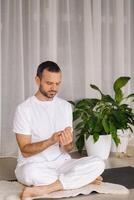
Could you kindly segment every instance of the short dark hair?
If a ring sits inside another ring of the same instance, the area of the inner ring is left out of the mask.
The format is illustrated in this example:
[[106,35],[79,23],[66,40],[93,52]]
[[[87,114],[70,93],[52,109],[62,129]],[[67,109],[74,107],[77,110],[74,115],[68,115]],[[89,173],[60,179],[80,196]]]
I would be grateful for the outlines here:
[[45,69],[51,72],[59,72],[62,70],[60,68],[55,62],[51,61],[45,61],[47,62],[43,62],[38,66],[37,71],[37,76],[41,78],[42,76],[42,74]]

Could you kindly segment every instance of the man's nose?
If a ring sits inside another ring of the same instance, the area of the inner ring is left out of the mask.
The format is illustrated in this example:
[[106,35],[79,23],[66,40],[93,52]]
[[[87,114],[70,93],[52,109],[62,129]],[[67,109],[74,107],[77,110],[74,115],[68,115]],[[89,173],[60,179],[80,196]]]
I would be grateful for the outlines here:
[[51,86],[51,90],[56,91],[57,89],[56,84],[54,84]]

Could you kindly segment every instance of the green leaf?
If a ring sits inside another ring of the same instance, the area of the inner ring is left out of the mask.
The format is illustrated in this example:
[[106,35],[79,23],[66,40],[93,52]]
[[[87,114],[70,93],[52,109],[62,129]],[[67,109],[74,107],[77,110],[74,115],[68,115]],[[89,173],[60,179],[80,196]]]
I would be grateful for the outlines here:
[[117,147],[120,142],[120,140],[117,135],[117,129],[111,121],[109,122],[110,126],[110,132],[115,143]]
[[122,88],[123,87],[124,87],[131,78],[129,77],[120,77],[115,81],[113,86],[114,90],[115,91]]
[[116,136],[117,137],[113,137],[113,139],[117,147],[120,143],[120,139]]
[[84,135],[80,135],[78,139],[76,141],[76,146],[78,150],[79,153],[83,153],[82,152],[84,145]]
[[93,134],[94,143],[98,141],[99,137],[99,133],[96,132],[94,133]]
[[90,84],[90,86],[91,88],[96,90],[100,92],[101,96],[103,96],[103,93],[101,91],[96,85]]
[[109,123],[107,119],[107,116],[105,116],[102,121],[102,124],[106,133],[109,133]]
[[[111,117],[114,125],[115,125],[116,129],[121,129],[122,128],[122,124],[121,113],[119,110],[115,110],[111,113]],[[111,119],[110,118],[110,120],[111,120]]]
[[92,115],[89,120],[89,125],[90,129],[94,130],[96,126],[97,117],[93,115]]
[[118,134],[117,133],[117,130],[114,124],[110,121],[109,120],[110,129],[110,133],[114,135]]
[[89,106],[89,100],[88,99],[84,99],[79,101],[76,103],[76,104],[75,108],[82,109],[88,106]]
[[120,104],[123,99],[123,94],[122,90],[118,89],[115,91],[115,99],[118,104]]
[[98,118],[95,122],[95,126],[93,130],[95,132],[99,132],[103,131],[103,129],[102,120]]
[[103,95],[102,100],[102,101],[107,102],[114,104],[115,104],[115,102],[113,98],[109,95]]
[[115,92],[115,99],[118,104],[120,104],[123,99],[123,93],[121,89],[123,87],[124,87],[131,78],[129,77],[119,77],[114,83],[113,88]]
[[82,109],[89,108],[90,107],[94,107],[96,105],[99,100],[99,99],[94,98],[90,99],[86,98],[88,99],[83,99],[77,102],[75,108]]
[[80,117],[81,115],[81,111],[79,110],[75,110],[73,113],[73,121],[74,121]]
[[84,123],[82,120],[81,122],[79,122],[75,127],[76,132],[77,131],[81,129],[82,127],[83,129]]
[[127,98],[134,97],[134,93],[131,94],[126,97]]
[[128,125],[128,130],[129,128],[132,133],[133,133],[133,128],[132,130],[131,126]]
[[84,113],[84,110],[81,116],[81,117],[85,124],[85,120],[86,122],[89,117],[87,112],[85,111]]

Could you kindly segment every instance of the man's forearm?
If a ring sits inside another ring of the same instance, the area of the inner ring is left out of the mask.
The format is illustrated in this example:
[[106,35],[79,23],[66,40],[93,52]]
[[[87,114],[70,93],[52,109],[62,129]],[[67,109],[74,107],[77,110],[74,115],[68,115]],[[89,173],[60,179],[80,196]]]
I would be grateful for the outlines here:
[[54,142],[51,138],[40,142],[26,144],[23,148],[22,151],[23,156],[25,157],[29,157],[41,152],[50,146],[54,144]]

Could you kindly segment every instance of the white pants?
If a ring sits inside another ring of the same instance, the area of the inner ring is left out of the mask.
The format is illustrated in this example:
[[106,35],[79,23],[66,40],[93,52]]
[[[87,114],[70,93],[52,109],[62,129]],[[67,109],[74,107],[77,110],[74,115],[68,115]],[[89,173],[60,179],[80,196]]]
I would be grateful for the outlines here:
[[78,159],[70,159],[62,161],[57,159],[56,161],[46,162],[47,161],[41,162],[34,162],[36,163],[31,162],[17,167],[15,171],[16,176],[19,182],[20,182],[28,186],[35,185],[35,186],[44,185],[48,185],[55,182],[57,180],[59,180],[63,186],[64,190],[71,189],[76,189],[88,184],[92,182],[99,176],[103,173],[105,166],[104,162],[97,157],[93,156],[89,157],[85,157]]

